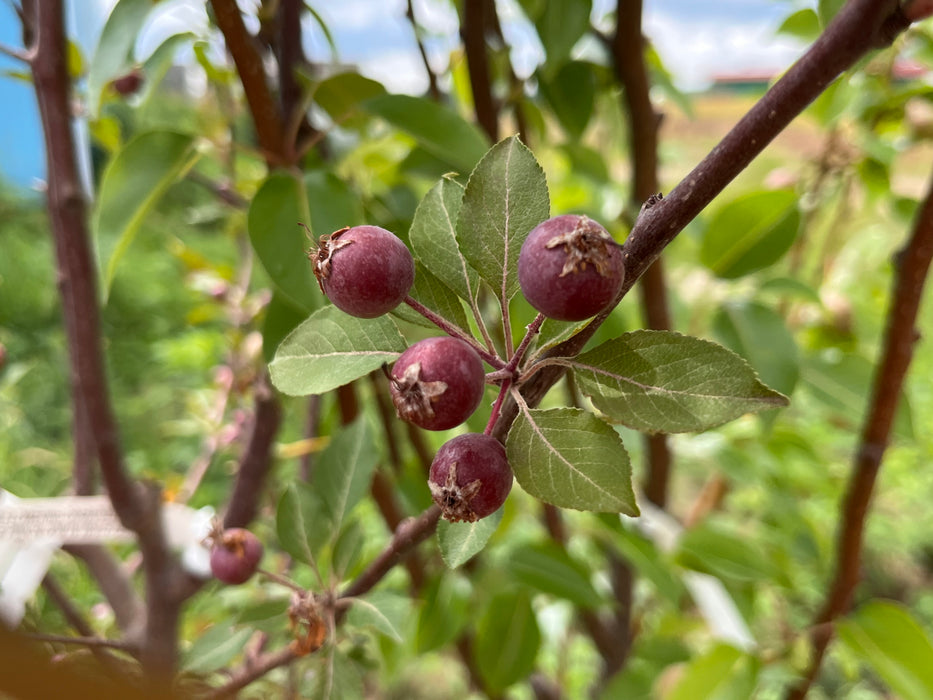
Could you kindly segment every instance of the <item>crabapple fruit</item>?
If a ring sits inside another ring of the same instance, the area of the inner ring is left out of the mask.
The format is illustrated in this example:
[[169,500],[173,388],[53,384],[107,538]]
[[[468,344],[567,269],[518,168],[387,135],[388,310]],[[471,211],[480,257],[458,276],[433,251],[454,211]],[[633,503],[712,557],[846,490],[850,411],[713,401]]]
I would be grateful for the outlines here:
[[405,299],[413,285],[415,270],[413,257],[403,241],[390,232],[377,226],[363,225],[339,230],[320,239],[318,247],[309,252],[314,272],[322,291],[334,305],[350,315],[362,318],[374,318],[389,312]]
[[391,393],[399,418],[429,430],[445,430],[461,424],[476,410],[484,394],[485,376],[482,361],[476,351],[462,340],[448,336],[428,338],[417,342],[404,351],[395,363],[389,375]]
[[485,434],[470,433],[457,436],[446,443],[439,449],[430,467],[429,486],[434,501],[441,509],[444,517],[453,522],[463,521],[474,522],[495,512],[505,501],[512,487],[513,475],[503,445],[493,437]]
[[256,571],[263,554],[263,546],[257,537],[250,531],[240,528],[229,528],[219,533],[214,536],[210,554],[210,565],[213,576],[224,583],[233,584],[241,584],[250,578]]
[[593,316],[612,302],[620,291],[624,278],[624,267],[621,248],[601,225],[584,216],[562,215],[544,221],[530,232],[521,249],[518,262],[518,276],[522,293],[532,306],[547,317],[564,321],[579,321]]

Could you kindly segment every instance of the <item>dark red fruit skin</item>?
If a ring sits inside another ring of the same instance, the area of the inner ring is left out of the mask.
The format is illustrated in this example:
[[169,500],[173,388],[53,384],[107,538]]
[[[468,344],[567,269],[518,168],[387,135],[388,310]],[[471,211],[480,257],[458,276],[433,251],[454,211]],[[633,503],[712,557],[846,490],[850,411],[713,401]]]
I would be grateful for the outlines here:
[[405,299],[413,283],[415,270],[413,257],[404,243],[395,234],[376,226],[364,225],[340,230],[322,238],[318,248],[310,253],[314,271],[322,290],[334,305],[351,315],[362,318],[374,318],[389,312]]
[[[445,430],[461,424],[476,410],[484,394],[485,376],[482,360],[473,348],[460,339],[444,336],[425,339],[412,345],[398,358],[391,371],[390,391],[400,418],[429,430]],[[410,386],[410,379],[417,379],[417,386]]]
[[[620,291],[624,278],[624,265],[620,247],[602,226],[586,217],[574,215],[562,215],[550,219],[540,224],[530,232],[521,249],[518,262],[518,275],[522,293],[532,306],[549,318],[565,321],[577,321],[592,317],[612,302]],[[566,271],[565,267],[570,259],[564,245],[547,246],[557,237],[568,234],[576,229],[584,232],[589,260],[576,265],[572,271]]]
[[263,546],[256,536],[248,530],[237,528],[231,528],[226,530],[215,539],[210,555],[210,563],[212,574],[219,580],[228,584],[241,584],[248,580],[256,571],[263,554]]
[[136,93],[142,85],[144,80],[143,73],[138,68],[133,70],[113,80],[111,84],[116,92],[121,96],[126,97]]
[[430,467],[429,482],[433,499],[448,520],[473,522],[492,514],[503,505],[512,487],[513,475],[503,445],[490,435],[471,433],[458,436],[445,443],[438,451]]

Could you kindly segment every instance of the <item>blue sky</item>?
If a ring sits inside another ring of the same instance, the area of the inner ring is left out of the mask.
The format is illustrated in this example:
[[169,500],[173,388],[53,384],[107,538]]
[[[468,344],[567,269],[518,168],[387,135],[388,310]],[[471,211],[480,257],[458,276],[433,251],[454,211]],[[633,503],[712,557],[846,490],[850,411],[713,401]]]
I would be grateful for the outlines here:
[[[683,88],[701,88],[713,75],[746,70],[778,71],[784,68],[801,52],[798,44],[774,37],[774,29],[793,8],[813,4],[805,0],[645,0],[645,30]],[[335,38],[341,61],[358,65],[362,73],[385,83],[393,90],[420,94],[428,83],[405,14],[406,0],[320,0],[310,3],[323,15]],[[0,175],[24,188],[43,175],[41,143],[34,98],[28,84],[0,76]],[[137,44],[137,51],[143,58],[167,36],[182,30],[206,32],[205,0],[163,0],[153,13]],[[458,43],[456,16],[448,0],[415,0],[414,7],[419,21],[427,30],[426,45],[433,68],[442,73],[450,52]],[[535,36],[522,17],[516,0],[498,0],[504,32],[513,49],[513,61],[520,75],[530,74],[544,53]],[[71,33],[89,58],[113,0],[69,0]],[[305,21],[306,50],[313,59],[329,61],[331,53],[317,25],[308,17]],[[8,3],[0,2],[0,41],[8,45],[20,44],[18,23]],[[603,15],[614,6],[614,0],[593,0],[595,18]],[[20,68],[0,55],[0,71]],[[255,0],[239,0],[242,6],[249,6]]]

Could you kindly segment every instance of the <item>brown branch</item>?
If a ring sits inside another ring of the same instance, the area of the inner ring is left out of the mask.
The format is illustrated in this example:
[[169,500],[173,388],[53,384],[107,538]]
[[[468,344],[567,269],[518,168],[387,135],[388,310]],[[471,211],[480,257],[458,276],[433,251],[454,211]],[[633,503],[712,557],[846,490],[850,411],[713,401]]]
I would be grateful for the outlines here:
[[441,102],[441,93],[438,84],[437,77],[432,69],[423,43],[421,37],[421,29],[415,18],[412,0],[407,0],[406,16],[411,26],[417,45],[429,82],[429,96],[435,101]]
[[282,413],[278,399],[270,385],[268,377],[264,374],[257,380],[254,392],[255,404],[252,431],[237,471],[237,477],[223,521],[225,528],[238,527],[246,527],[255,517],[260,497],[263,493],[266,480],[274,462],[273,454],[275,439],[282,421]]
[[440,515],[440,510],[435,504],[418,516],[403,521],[395,531],[389,544],[351,584],[340,594],[340,598],[359,597],[370,590],[406,555],[435,531]]
[[302,657],[289,646],[274,652],[270,652],[259,657],[233,673],[231,679],[223,686],[204,696],[206,700],[218,700],[232,696],[251,683],[273,670],[289,664]]
[[[644,59],[645,41],[642,34],[642,0],[617,0],[617,26],[611,44],[616,74],[623,87],[622,98],[629,121],[629,142],[632,165],[632,197],[637,207],[659,191],[658,164],[658,133],[661,117],[655,110],[650,98],[650,84]],[[656,330],[669,330],[671,326],[666,286],[661,260],[657,259],[645,272],[640,282],[640,297],[647,327]],[[646,435],[644,439],[647,459],[646,497],[661,508],[665,506],[672,458],[666,435]]]
[[283,123],[267,81],[263,61],[254,39],[246,28],[236,0],[210,0],[217,24],[224,36],[227,49],[232,57],[241,81],[263,155],[270,166],[289,164],[285,151]]
[[142,648],[142,662],[153,678],[168,679],[174,668],[177,649],[177,606],[170,600],[174,590],[172,580],[179,571],[167,548],[163,535],[158,494],[131,479],[125,466],[104,371],[96,272],[87,225],[87,209],[77,168],[71,124],[70,84],[61,0],[41,0],[24,7],[24,13],[34,18],[36,42],[32,71],[43,128],[47,159],[48,207],[57,260],[59,287],[69,351],[71,381],[76,403],[81,402],[97,449],[97,459],[110,500],[121,523],[137,535],[147,572],[147,630]]
[[788,698],[803,698],[816,677],[833,633],[831,622],[848,610],[858,581],[864,529],[875,482],[889,440],[905,377],[913,355],[914,345],[919,339],[916,323],[925,284],[933,257],[933,180],[916,219],[911,237],[905,248],[896,255],[896,270],[893,293],[890,302],[881,358],[876,369],[871,398],[867,410],[841,514],[836,551],[836,570],[823,606],[816,618],[811,633],[813,649],[811,664],[800,683],[788,693]]
[[[312,440],[319,437],[319,433],[321,413],[321,395],[315,394],[308,397],[307,414],[304,436],[305,440]],[[299,469],[299,475],[302,481],[309,481],[312,477],[314,465],[314,451],[308,450],[302,456]]]
[[59,644],[69,644],[78,645],[94,649],[113,649],[133,653],[133,647],[124,641],[106,639],[90,635],[88,636],[77,636],[61,635],[38,633],[27,633],[25,636],[31,640]]
[[96,581],[113,612],[118,627],[127,638],[139,640],[143,629],[145,618],[145,607],[136,592],[127,574],[123,571],[110,551],[100,545],[66,545],[63,550],[82,561]]
[[[616,301],[620,301],[669,243],[834,79],[870,50],[887,45],[909,25],[894,0],[850,0],[811,47],[736,125],[698,166],[667,196],[642,212],[623,247],[626,265],[626,278]],[[535,406],[565,371],[562,367],[549,366],[534,374],[521,388],[529,405]],[[612,306],[600,313],[579,333],[546,353],[548,357],[577,355],[611,312]],[[505,405],[493,431],[495,437],[503,441],[519,410],[511,398]]]
[[478,123],[493,143],[498,142],[498,112],[493,98],[485,35],[488,7],[487,0],[474,0],[464,3],[464,13],[461,31],[467,62],[476,117]]

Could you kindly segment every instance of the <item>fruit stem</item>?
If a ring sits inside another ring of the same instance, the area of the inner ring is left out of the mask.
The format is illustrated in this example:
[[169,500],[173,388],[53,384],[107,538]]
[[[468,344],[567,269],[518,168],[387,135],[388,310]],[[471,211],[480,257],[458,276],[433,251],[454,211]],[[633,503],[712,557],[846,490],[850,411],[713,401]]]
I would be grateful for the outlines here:
[[306,593],[305,589],[293,581],[286,577],[262,568],[257,568],[257,573],[268,578],[273,581],[283,586],[300,593]]
[[505,368],[506,364],[501,358],[491,352],[474,338],[455,326],[438,314],[429,309],[409,295],[403,300],[407,305],[433,323],[444,332],[451,336],[462,340],[471,345],[485,362],[497,370]]
[[511,372],[515,372],[530,344],[532,339],[537,335],[545,318],[544,314],[539,313],[533,321],[526,328],[526,333],[509,362],[504,369]]
[[502,381],[499,393],[492,409],[490,417],[484,432],[485,435],[491,435],[493,429],[498,419],[504,399],[509,392],[512,382],[511,378],[507,378]]

